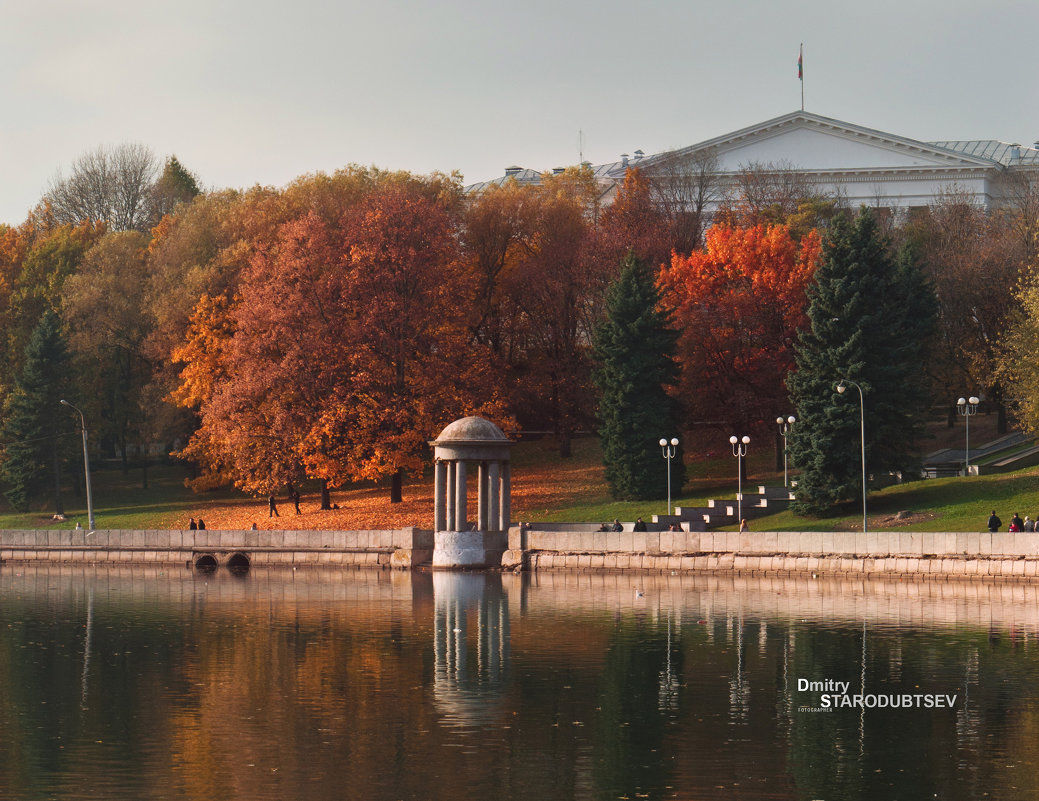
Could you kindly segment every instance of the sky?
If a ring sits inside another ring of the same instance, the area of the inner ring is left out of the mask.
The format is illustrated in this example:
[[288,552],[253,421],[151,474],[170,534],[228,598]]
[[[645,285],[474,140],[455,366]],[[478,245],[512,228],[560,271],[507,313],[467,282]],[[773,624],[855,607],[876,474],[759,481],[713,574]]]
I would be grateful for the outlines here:
[[501,176],[508,165],[546,170],[587,160],[598,165],[641,148],[647,155],[697,143],[801,108],[797,55],[803,41],[805,109],[817,114],[919,140],[993,139],[1030,145],[1039,139],[1038,4],[1032,0],[875,0],[852,3],[841,0],[645,0],[635,2],[416,0],[179,0],[175,3],[146,0],[0,0],[0,61],[5,91],[0,113],[0,223],[20,224],[57,175],[87,151],[129,143],[145,144],[160,160],[175,154],[206,189],[283,186],[298,176],[358,164],[423,173],[458,171],[466,184]]

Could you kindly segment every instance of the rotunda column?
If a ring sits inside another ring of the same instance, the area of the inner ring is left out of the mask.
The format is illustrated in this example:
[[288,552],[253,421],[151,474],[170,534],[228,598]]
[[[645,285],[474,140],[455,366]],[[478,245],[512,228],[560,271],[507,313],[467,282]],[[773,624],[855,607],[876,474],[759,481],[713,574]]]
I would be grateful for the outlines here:
[[508,531],[511,521],[511,470],[509,461],[503,461],[501,465],[501,486],[500,517],[499,528],[503,531]]
[[447,516],[447,499],[446,495],[447,475],[447,469],[443,460],[437,459],[435,463],[434,504],[434,531],[441,531],[446,530]]
[[457,530],[456,525],[456,496],[455,492],[456,480],[456,464],[452,461],[445,461],[446,482],[445,501],[446,512],[445,531],[452,531]]
[[500,524],[500,462],[496,461],[487,462],[487,483],[488,487],[486,517],[487,530],[503,530]]
[[467,473],[466,462],[462,460],[457,460],[456,466],[455,505],[456,509],[455,516],[455,531],[464,531],[468,530],[467,516]]

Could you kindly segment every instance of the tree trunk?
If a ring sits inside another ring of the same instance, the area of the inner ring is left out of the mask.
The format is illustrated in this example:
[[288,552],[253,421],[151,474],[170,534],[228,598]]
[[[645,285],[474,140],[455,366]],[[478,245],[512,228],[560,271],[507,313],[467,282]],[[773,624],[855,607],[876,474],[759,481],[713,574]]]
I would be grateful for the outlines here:
[[572,433],[568,427],[563,427],[559,436],[559,456],[562,458],[570,458],[572,455]]
[[321,510],[331,510],[331,500],[327,480],[322,479],[321,484]]
[[391,503],[402,503],[402,489],[403,469],[399,467],[392,477],[390,500]]

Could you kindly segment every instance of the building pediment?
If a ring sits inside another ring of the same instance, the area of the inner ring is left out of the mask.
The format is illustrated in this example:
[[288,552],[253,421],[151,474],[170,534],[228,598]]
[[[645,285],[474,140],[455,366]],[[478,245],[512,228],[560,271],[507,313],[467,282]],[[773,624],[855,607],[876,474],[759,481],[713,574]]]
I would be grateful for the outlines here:
[[652,157],[644,166],[647,171],[713,156],[717,173],[735,173],[745,169],[770,165],[808,173],[830,173],[903,171],[988,170],[1001,166],[993,159],[972,155],[805,112],[796,112],[691,146]]

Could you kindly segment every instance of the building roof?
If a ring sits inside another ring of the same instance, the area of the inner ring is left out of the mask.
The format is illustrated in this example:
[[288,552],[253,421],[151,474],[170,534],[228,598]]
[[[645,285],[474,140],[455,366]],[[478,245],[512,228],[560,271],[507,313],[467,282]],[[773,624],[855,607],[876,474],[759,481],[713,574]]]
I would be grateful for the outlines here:
[[932,146],[985,159],[1004,166],[1009,166],[1026,164],[1031,165],[1039,165],[1039,150],[1032,146],[1025,146],[1007,143],[997,140],[956,140],[952,141],[930,142]]
[[[924,142],[800,110],[683,148],[648,156],[637,150],[632,158],[625,154],[617,161],[589,166],[599,183],[613,185],[622,181],[627,168],[638,166],[651,170],[654,166],[683,159],[705,151],[752,152],[793,131],[814,131],[816,137],[828,137],[827,141],[842,141],[847,148],[856,142],[860,152],[865,153],[867,148],[876,153],[899,154],[888,164],[856,164],[851,149],[845,153],[849,160],[846,164],[792,164],[794,169],[805,169],[811,172],[875,172],[879,169],[922,170],[1001,170],[1018,167],[1039,168],[1039,148],[1007,143],[996,140],[954,140]],[[524,183],[535,184],[540,182],[543,174],[530,168],[509,167],[503,177],[467,186],[466,191],[480,191],[494,184],[500,185],[511,179]],[[719,173],[739,172],[735,163],[720,167]],[[817,140],[804,145],[812,153]]]

